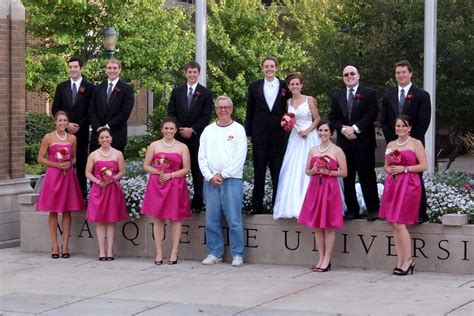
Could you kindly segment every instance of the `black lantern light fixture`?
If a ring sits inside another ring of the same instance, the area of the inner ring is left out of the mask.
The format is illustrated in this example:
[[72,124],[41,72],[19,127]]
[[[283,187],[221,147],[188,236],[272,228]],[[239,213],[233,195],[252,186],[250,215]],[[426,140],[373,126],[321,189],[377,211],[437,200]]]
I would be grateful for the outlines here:
[[118,40],[119,34],[118,30],[117,32],[113,27],[107,27],[102,33],[102,37],[103,45],[107,52],[107,57],[108,59],[112,58],[115,51]]

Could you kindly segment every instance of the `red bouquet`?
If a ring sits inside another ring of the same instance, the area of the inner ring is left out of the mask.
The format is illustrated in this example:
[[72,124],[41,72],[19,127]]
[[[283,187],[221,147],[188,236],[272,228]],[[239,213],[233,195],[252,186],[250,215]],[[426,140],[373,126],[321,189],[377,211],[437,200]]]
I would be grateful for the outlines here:
[[296,124],[296,118],[294,113],[289,113],[291,112],[284,114],[282,118],[281,119],[281,125],[285,131],[285,132],[289,132],[293,129]]
[[[387,148],[386,152],[385,153],[385,159],[390,166],[394,165],[396,166],[401,164],[401,154],[399,150],[397,149]],[[396,175],[392,175],[393,179],[396,180]]]
[[[64,147],[63,147],[59,149],[58,150],[56,153],[56,157],[57,161],[61,163],[61,162],[70,160],[70,154],[68,148]],[[62,172],[63,176],[66,174],[66,170],[62,168]]]

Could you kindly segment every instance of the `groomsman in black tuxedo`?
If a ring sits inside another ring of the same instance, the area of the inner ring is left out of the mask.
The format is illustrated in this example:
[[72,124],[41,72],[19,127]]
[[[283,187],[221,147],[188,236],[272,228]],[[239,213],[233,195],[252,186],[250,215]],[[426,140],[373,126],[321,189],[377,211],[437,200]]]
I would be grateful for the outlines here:
[[123,153],[125,147],[127,143],[127,122],[134,105],[134,93],[133,89],[130,85],[119,79],[121,68],[121,64],[119,60],[112,58],[107,61],[105,71],[108,79],[99,84],[95,89],[92,98],[89,110],[89,115],[92,127],[92,133],[90,141],[90,151],[96,150],[100,147],[97,138],[97,130],[102,127],[106,127],[110,129],[112,134],[112,146]]
[[[395,63],[395,76],[398,86],[386,93],[383,98],[381,110],[381,123],[385,139],[387,143],[396,139],[395,130],[395,119],[400,114],[408,115],[412,121],[412,127],[410,136],[420,140],[424,146],[425,134],[429,126],[431,118],[431,102],[429,93],[424,90],[417,87],[411,82],[412,74],[412,67],[408,61],[403,60]],[[422,199],[420,204],[419,223],[421,223],[428,220],[426,213],[427,204],[426,193],[422,177],[423,173],[419,173],[422,181]]]
[[203,177],[199,167],[198,159],[199,143],[200,137],[205,127],[209,124],[213,109],[212,91],[197,82],[198,80],[201,68],[198,62],[192,60],[185,65],[184,71],[187,83],[173,89],[171,95],[168,105],[168,116],[175,118],[178,123],[179,131],[176,135],[176,139],[184,143],[188,146],[191,160],[191,172],[193,180],[194,195],[191,204],[191,209],[193,213],[200,213],[203,209]]
[[329,118],[337,132],[337,145],[341,147],[346,155],[348,171],[347,176],[344,180],[344,194],[347,211],[345,218],[350,220],[359,217],[360,207],[358,203],[355,188],[356,171],[357,172],[368,213],[367,221],[373,221],[377,219],[379,207],[379,202],[375,170],[375,153],[376,143],[374,123],[377,118],[378,112],[377,96],[375,90],[359,84],[360,75],[355,67],[349,65],[344,68],[342,78],[347,88],[335,92],[331,97],[331,106]]
[[59,84],[56,89],[51,110],[53,116],[59,111],[67,112],[69,121],[68,128],[68,132],[75,135],[77,139],[76,168],[77,175],[84,198],[87,194],[87,179],[85,176],[85,169],[88,155],[89,137],[89,128],[90,122],[88,112],[90,102],[95,86],[82,77],[83,63],[79,57],[74,56],[68,59],[68,70],[70,79]]
[[273,186],[272,205],[274,204],[278,183],[278,179],[286,148],[288,137],[281,126],[281,119],[287,110],[287,101],[290,96],[285,82],[276,76],[276,72],[278,68],[278,63],[276,59],[272,57],[266,57],[261,64],[264,78],[251,83],[248,88],[248,96],[245,126],[247,137],[252,144],[253,156],[254,178],[254,184],[252,200],[252,210],[247,214],[260,214],[264,212],[263,205],[263,200],[265,192],[265,177],[267,166],[269,166]]

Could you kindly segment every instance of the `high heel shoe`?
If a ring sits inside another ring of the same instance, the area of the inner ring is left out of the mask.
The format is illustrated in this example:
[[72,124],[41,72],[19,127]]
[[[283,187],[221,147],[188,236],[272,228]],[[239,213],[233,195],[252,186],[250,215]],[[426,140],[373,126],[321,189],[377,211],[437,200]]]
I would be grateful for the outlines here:
[[396,274],[402,271],[400,268],[396,267],[393,269],[393,274]]
[[168,261],[168,265],[173,265],[178,263],[178,257],[177,255],[176,260],[170,260]]
[[[59,257],[59,253],[51,253],[51,258],[54,259],[58,259]],[[53,249],[55,248],[52,248],[51,252],[53,252]]]
[[321,267],[315,272],[327,272],[331,270],[331,260],[326,268],[321,268]]
[[[62,253],[61,257],[65,259],[71,258],[70,257],[70,253],[68,252],[62,252]],[[63,246],[61,246],[61,249],[63,249]]]
[[396,272],[394,272],[394,275],[401,276],[409,275],[408,274],[409,272],[412,276],[413,275],[415,264],[413,261],[412,262],[409,267],[405,270],[402,270],[400,267],[400,271]]
[[314,266],[310,266],[312,267],[310,268],[312,272],[319,272],[317,271],[321,268],[320,267],[316,265],[312,265]]
[[162,265],[163,264],[163,260],[156,260],[154,261],[155,265]]

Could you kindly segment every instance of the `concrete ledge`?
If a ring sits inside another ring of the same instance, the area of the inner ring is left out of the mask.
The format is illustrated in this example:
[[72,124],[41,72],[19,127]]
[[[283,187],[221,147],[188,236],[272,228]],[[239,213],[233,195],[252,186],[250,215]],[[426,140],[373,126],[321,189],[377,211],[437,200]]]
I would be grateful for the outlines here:
[[[288,264],[295,265],[311,265],[318,259],[313,231],[288,219],[274,221],[270,215],[257,215],[252,217],[244,216],[245,261],[251,263]],[[473,273],[474,252],[472,248],[474,241],[474,225],[466,225],[459,227],[445,226],[438,224],[424,224],[409,228],[412,237],[413,255],[418,271],[448,272],[455,273]],[[333,265],[341,267],[392,269],[396,263],[396,252],[391,225],[383,221],[370,222],[363,220],[346,221],[344,228],[337,231]],[[153,233],[153,220],[148,218],[117,224],[115,247],[115,252],[118,257],[136,256],[153,258],[155,253]],[[28,252],[49,252],[51,248],[47,224],[48,213],[34,212],[35,205],[21,204],[21,250]],[[207,253],[205,245],[205,215],[199,214],[184,222],[179,255],[180,259],[201,260]],[[70,248],[71,252],[97,256],[97,242],[94,224],[85,221],[85,212],[75,212],[73,216]],[[170,246],[169,231],[165,231],[164,254],[169,256]],[[226,259],[230,259],[228,243],[228,228],[223,228],[226,244]]]
[[468,218],[467,214],[446,214],[442,216],[442,223],[443,225],[456,226],[460,226],[467,225],[468,223]]

